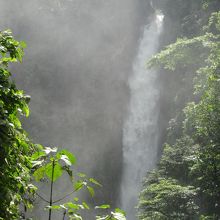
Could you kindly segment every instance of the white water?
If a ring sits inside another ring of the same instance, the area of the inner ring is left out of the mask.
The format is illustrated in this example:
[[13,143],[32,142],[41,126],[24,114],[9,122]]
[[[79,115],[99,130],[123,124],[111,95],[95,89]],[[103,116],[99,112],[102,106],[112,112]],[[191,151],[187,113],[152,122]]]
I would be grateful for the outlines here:
[[133,64],[133,74],[129,80],[129,85],[131,93],[128,115],[124,124],[123,137],[123,172],[121,188],[121,196],[120,194],[122,208],[126,211],[128,220],[135,220],[136,210],[138,195],[141,189],[141,182],[146,173],[152,169],[155,165],[157,160],[158,144],[158,119],[159,111],[158,107],[159,95],[159,89],[156,84],[157,74],[154,70],[146,70],[145,64],[147,59],[148,59],[157,51],[159,38],[162,29],[163,15],[157,14],[151,24],[145,27],[139,47],[137,56]]

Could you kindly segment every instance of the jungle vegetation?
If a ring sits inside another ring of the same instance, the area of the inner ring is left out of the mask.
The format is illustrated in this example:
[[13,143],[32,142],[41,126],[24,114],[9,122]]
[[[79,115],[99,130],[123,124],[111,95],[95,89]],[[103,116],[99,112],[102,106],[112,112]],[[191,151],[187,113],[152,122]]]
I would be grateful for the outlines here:
[[[175,89],[176,95],[173,102],[174,108],[167,132],[166,142],[163,147],[161,158],[156,169],[149,173],[146,178],[140,195],[138,208],[139,210],[139,219],[145,220],[160,219],[164,220],[173,219],[188,219],[215,220],[220,219],[220,107],[220,17],[220,6],[219,1],[177,1],[167,1],[167,5],[164,6],[165,13],[179,13],[179,24],[181,24],[176,35],[176,42],[165,47],[148,62],[149,67],[156,67],[163,69],[163,74],[177,74],[183,84],[183,88],[187,81],[188,87],[184,90],[180,87]],[[181,4],[189,9],[181,13],[174,7]],[[178,105],[183,98],[183,94],[186,96],[185,103],[181,101],[182,105]],[[189,10],[190,3],[192,10]]]
[[[76,162],[75,156],[70,152],[64,149],[60,150],[56,148],[45,147],[39,144],[35,144],[28,138],[28,134],[22,127],[21,117],[29,117],[29,111],[28,103],[31,97],[27,95],[21,90],[17,89],[16,85],[13,79],[12,74],[9,70],[9,64],[17,62],[22,62],[22,58],[24,54],[25,43],[14,39],[10,30],[0,31],[0,220],[33,219],[29,217],[34,204],[35,198],[38,197],[48,204],[43,211],[48,211],[48,220],[52,220],[52,212],[57,211],[62,212],[64,220],[66,215],[71,219],[79,220],[82,219],[82,211],[87,210],[94,210],[85,201],[81,201],[78,197],[74,196],[74,193],[85,188],[93,198],[95,194],[94,186],[100,186],[102,185],[93,178],[86,177],[86,174],[75,171],[73,166]],[[53,187],[56,181],[62,176],[65,171],[69,175],[73,188],[72,192],[65,195],[58,200],[54,200],[53,195],[54,192]],[[110,206],[106,204],[103,204],[93,207],[98,210],[107,210],[99,215],[93,216],[94,219],[121,220],[125,220],[125,213],[121,210],[117,208],[111,212]],[[50,184],[48,198],[43,197],[37,188],[34,184],[37,181],[43,181]],[[63,199],[70,197],[69,202],[62,203]]]

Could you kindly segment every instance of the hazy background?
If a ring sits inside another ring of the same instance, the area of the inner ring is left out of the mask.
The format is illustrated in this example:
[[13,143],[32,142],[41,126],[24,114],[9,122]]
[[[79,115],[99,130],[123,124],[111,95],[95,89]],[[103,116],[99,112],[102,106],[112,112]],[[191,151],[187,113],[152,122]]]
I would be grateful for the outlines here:
[[[118,194],[122,164],[122,137],[123,121],[126,114],[129,100],[129,91],[127,83],[128,78],[132,71],[132,63],[137,51],[139,40],[144,27],[148,22],[148,17],[152,11],[148,0],[46,0],[0,0],[0,29],[11,28],[17,39],[26,41],[28,46],[23,64],[14,66],[12,71],[20,88],[24,89],[32,98],[30,105],[31,115],[29,119],[25,121],[25,127],[34,141],[49,146],[61,146],[72,151],[77,156],[80,169],[88,174],[97,178],[104,186],[98,194],[98,202],[106,202],[115,205],[118,201]],[[65,183],[61,185],[65,187]]]

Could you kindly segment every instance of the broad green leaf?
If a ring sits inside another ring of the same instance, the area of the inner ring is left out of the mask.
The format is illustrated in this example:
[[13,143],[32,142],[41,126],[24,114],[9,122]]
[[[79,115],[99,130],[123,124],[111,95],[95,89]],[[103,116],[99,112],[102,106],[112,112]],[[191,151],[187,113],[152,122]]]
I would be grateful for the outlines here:
[[68,158],[71,163],[71,164],[75,164],[76,163],[76,159],[75,155],[70,152],[66,150],[62,150],[58,152],[56,156],[59,160],[63,154],[64,155],[67,157],[68,157]]
[[61,155],[60,160],[64,161],[67,166],[71,166],[72,164],[69,159],[66,155]]
[[41,157],[45,156],[47,154],[43,151],[38,151],[34,153],[31,157],[32,160],[36,160],[40,158]]
[[39,168],[33,173],[33,177],[34,176],[36,181],[40,181],[44,176],[45,172],[45,166],[43,166]]
[[47,176],[51,181],[55,182],[62,174],[62,171],[63,173],[62,167],[59,163],[55,162],[54,168],[53,179],[52,181],[53,164],[53,162],[50,162],[50,163],[46,165],[45,172]]
[[57,152],[57,148],[53,148],[45,147],[43,151],[48,155],[49,153],[53,153]]

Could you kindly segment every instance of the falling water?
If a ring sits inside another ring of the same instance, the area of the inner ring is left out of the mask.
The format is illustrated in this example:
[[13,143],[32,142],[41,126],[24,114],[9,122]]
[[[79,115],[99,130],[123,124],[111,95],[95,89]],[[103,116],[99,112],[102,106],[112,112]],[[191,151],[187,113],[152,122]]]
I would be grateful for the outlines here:
[[145,64],[147,59],[151,57],[157,50],[159,38],[162,29],[163,15],[159,13],[156,13],[155,17],[151,24],[146,26],[144,29],[143,35],[139,46],[138,53],[133,65],[133,74],[129,80],[129,85],[131,93],[131,96],[128,114],[123,129],[123,174],[121,188],[121,202],[122,208],[126,211],[128,220],[134,220],[136,213],[135,207],[137,204],[137,200],[141,187],[141,181],[145,174],[154,167],[157,159],[158,141],[158,126],[157,126],[159,111],[158,107],[159,95],[159,89],[156,85],[157,72],[150,70],[146,70]]

